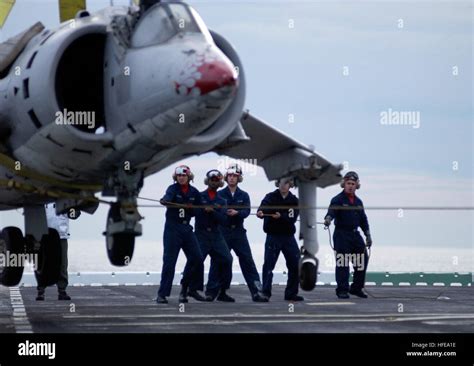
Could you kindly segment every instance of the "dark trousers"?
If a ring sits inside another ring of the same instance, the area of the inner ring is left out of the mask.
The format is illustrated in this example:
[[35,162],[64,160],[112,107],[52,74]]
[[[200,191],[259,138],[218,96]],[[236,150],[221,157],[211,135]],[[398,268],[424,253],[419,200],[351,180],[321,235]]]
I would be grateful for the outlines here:
[[[58,281],[56,285],[57,285],[58,292],[66,291],[68,284],[68,239],[60,239],[61,251],[61,258],[60,273]],[[37,286],[37,290],[40,292],[44,292],[46,287],[42,286]]]
[[163,240],[164,246],[163,263],[160,286],[157,294],[162,297],[166,297],[170,295],[174,277],[176,264],[180,250],[182,249],[187,259],[186,265],[189,269],[183,275],[181,282],[182,285],[187,287],[191,285],[192,280],[192,276],[196,273],[203,271],[203,261],[199,245],[191,226],[178,223],[166,222],[165,227]]
[[[217,296],[220,290],[226,290],[230,288],[232,277],[232,265],[233,259],[228,247],[222,235],[219,231],[215,232],[210,232],[203,230],[196,230],[196,234],[204,261],[209,254],[216,270],[219,275],[217,280],[208,281],[206,288],[206,294],[212,296]],[[204,269],[200,272],[195,272],[193,280],[192,288],[202,291],[204,286]],[[189,268],[185,268],[185,274],[188,269]]]
[[350,288],[355,291],[361,290],[365,284],[365,279],[368,262],[368,255],[363,238],[358,231],[342,230],[336,228],[333,235],[334,244],[334,248],[336,252],[336,262],[335,275],[337,284],[336,293],[345,292],[349,292],[349,274],[350,270],[349,266],[349,262],[352,262],[354,269],[353,282]]
[[282,252],[285,258],[288,271],[288,276],[287,285],[285,291],[285,297],[290,297],[295,295],[298,293],[299,285],[299,278],[298,274],[299,270],[299,264],[300,252],[296,241],[293,235],[273,235],[267,234],[265,245],[265,250],[263,270],[262,274],[263,280],[263,293],[268,296],[271,296],[273,274],[273,270],[277,262],[280,252]]
[[[225,241],[229,249],[234,251],[238,258],[242,273],[249,289],[252,295],[256,294],[261,288],[260,276],[259,275],[255,264],[247,237],[246,230],[242,227],[238,227],[233,229],[222,226],[221,231]],[[217,264],[212,259],[209,275],[208,286],[215,287],[220,277]]]

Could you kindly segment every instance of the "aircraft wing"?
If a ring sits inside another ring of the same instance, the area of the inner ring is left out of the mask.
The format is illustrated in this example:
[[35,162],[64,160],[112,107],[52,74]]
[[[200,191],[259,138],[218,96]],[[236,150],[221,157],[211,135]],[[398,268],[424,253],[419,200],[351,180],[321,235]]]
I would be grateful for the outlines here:
[[4,25],[6,20],[11,10],[14,5],[16,0],[0,0],[0,27],[1,29]]
[[335,165],[322,155],[317,152],[311,147],[296,140],[246,111],[240,119],[240,123],[236,130],[225,140],[213,150],[217,153],[250,162],[254,162],[263,167],[269,180],[275,180],[279,178],[288,176],[295,177],[300,181],[314,181],[318,187],[326,187],[340,182],[342,177],[340,173],[343,165]]
[[[58,0],[60,20],[62,22],[69,20],[74,18],[78,11],[86,9],[86,0]],[[0,28],[3,27],[12,9],[15,4],[16,0],[0,0]]]

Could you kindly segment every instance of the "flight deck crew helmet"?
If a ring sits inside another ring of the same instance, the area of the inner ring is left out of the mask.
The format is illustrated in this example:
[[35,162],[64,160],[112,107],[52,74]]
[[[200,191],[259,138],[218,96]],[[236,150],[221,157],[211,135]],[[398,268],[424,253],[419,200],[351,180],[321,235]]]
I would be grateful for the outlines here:
[[357,173],[353,171],[349,171],[344,175],[343,180],[340,184],[341,188],[344,188],[344,185],[347,180],[352,180],[356,182],[356,189],[358,189],[360,188],[360,184],[359,177]]
[[282,178],[279,178],[279,179],[275,181],[275,185],[278,189],[279,188],[280,182],[284,182],[284,183],[288,182],[290,184],[290,188],[294,188],[295,186],[295,182],[293,178],[291,177],[286,177]]
[[224,186],[223,177],[222,173],[218,170],[217,169],[213,169],[213,170],[208,171],[204,180],[204,184],[209,186],[211,182],[212,182],[216,183],[218,187],[222,187]]
[[243,180],[243,177],[242,170],[238,164],[232,164],[234,165],[230,165],[227,169],[224,178],[226,182],[227,180],[227,176],[230,175],[234,175],[238,176],[238,181],[240,184]]
[[172,177],[174,181],[177,181],[177,176],[180,175],[187,175],[189,179],[189,181],[193,181],[194,179],[194,175],[191,171],[189,167],[185,165],[181,165],[177,167],[176,167]]

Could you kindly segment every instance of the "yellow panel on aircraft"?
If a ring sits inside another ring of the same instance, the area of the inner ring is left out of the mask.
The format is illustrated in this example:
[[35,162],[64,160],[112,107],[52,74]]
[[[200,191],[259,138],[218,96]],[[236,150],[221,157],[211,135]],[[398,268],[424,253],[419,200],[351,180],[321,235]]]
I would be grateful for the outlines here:
[[16,0],[0,0],[0,28],[3,27],[4,24]]
[[59,0],[60,21],[63,22],[68,20],[74,18],[77,12],[81,10],[85,10],[86,8],[86,0]]

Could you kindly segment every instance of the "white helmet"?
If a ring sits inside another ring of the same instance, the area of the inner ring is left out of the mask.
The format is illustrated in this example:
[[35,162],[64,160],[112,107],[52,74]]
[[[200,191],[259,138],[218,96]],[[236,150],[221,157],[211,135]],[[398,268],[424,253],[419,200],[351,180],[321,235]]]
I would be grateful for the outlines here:
[[243,180],[243,175],[241,167],[237,164],[233,164],[228,167],[224,176],[224,178],[227,182],[227,176],[230,175],[234,175],[238,176],[238,181],[240,184]]

